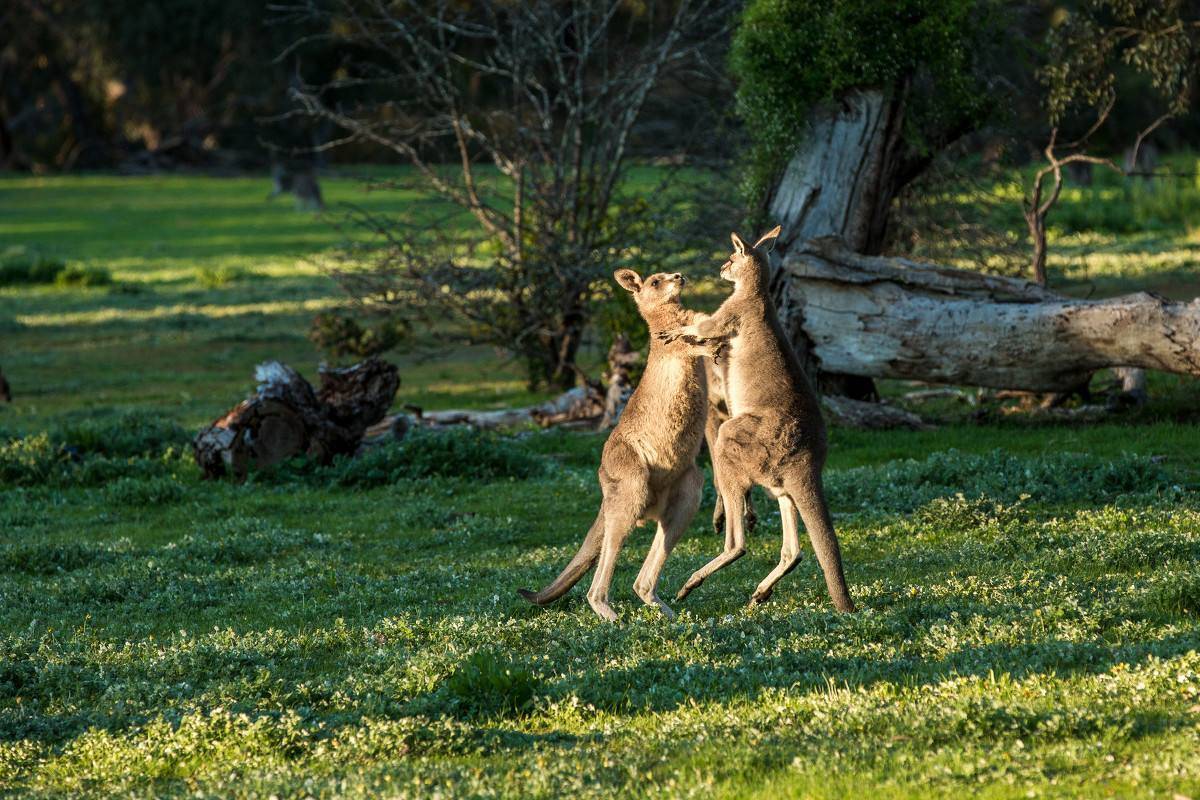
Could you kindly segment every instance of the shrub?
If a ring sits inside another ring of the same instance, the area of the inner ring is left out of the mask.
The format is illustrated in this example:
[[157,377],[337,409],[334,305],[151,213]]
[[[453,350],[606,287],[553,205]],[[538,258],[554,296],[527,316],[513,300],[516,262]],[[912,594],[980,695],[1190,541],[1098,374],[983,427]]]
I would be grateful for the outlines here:
[[874,510],[908,512],[936,498],[960,494],[969,499],[985,497],[1011,504],[1025,494],[1035,500],[1050,503],[1091,502],[1124,494],[1159,490],[1170,486],[1169,476],[1161,466],[1144,457],[1129,455],[1110,461],[1083,454],[1064,453],[1032,457],[1020,457],[998,450],[982,455],[961,453],[953,449],[932,454],[922,461],[900,460],[881,465],[829,472],[825,481],[831,505]]
[[[0,443],[0,486],[37,487],[99,486],[124,478],[146,481],[153,479],[168,480],[173,462],[178,464],[179,454],[169,450],[153,457],[112,457],[61,444],[44,433]],[[144,487],[143,494],[153,491]],[[166,491],[160,486],[155,492]]]
[[104,489],[105,499],[109,505],[134,508],[170,504],[180,499],[184,493],[182,485],[177,481],[165,476],[155,476],[142,478],[125,476],[110,483]]
[[347,356],[363,359],[380,354],[398,345],[406,336],[409,330],[406,320],[396,317],[383,318],[376,326],[365,328],[353,319],[337,312],[323,312],[315,316],[310,328],[309,338],[317,348],[336,360]]
[[37,256],[29,259],[10,261],[0,265],[0,287],[17,285],[50,284],[55,282],[67,267],[63,261],[41,256]]
[[53,482],[56,475],[66,467],[67,455],[58,447],[52,443],[46,433],[12,440],[0,445],[0,484],[22,486],[36,486]]
[[54,441],[75,454],[99,454],[123,458],[159,456],[172,447],[183,448],[190,440],[189,433],[177,423],[152,412],[135,410],[121,413],[87,417],[62,424],[51,433]]
[[505,478],[525,479],[542,474],[545,463],[529,452],[519,442],[469,428],[464,427],[441,430],[419,430],[411,432],[401,441],[375,447],[354,458],[340,458],[330,466],[317,471],[318,476],[341,486],[367,488],[390,484],[400,480],[433,477],[451,477],[490,480]]
[[197,282],[206,289],[216,289],[225,287],[235,283],[253,279],[256,275],[253,271],[242,267],[229,265],[222,265],[217,267],[207,266],[197,269]]
[[58,272],[54,280],[55,285],[62,288],[79,287],[83,288],[109,286],[114,282],[110,271],[103,267],[72,265]]
[[519,713],[530,707],[535,693],[536,679],[530,670],[502,655],[487,651],[481,651],[474,654],[443,682],[443,689],[457,713],[462,716],[477,717],[501,714]]

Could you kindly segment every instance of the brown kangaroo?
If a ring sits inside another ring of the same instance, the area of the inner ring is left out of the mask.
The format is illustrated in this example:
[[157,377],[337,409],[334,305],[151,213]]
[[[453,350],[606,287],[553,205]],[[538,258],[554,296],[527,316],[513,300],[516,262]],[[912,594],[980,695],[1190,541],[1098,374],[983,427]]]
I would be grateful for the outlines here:
[[855,608],[846,584],[838,542],[824,496],[821,477],[828,445],[818,398],[793,351],[787,343],[769,295],[767,253],[781,230],[778,226],[749,248],[735,232],[732,236],[735,252],[721,269],[721,277],[734,283],[734,290],[712,317],[658,336],[667,342],[679,339],[699,344],[728,340],[720,354],[725,365],[726,388],[730,418],[719,427],[713,469],[725,508],[726,541],[724,551],[694,573],[676,596],[681,600],[712,574],[745,554],[744,513],[746,491],[756,483],[764,487],[779,500],[783,532],[780,562],[757,587],[750,600],[752,605],[768,600],[777,582],[798,564],[800,556],[797,511],[805,524],[835,608],[849,612]]
[[657,585],[665,560],[694,517],[700,502],[702,476],[695,462],[703,432],[707,398],[703,356],[712,354],[712,346],[679,341],[665,342],[654,335],[693,323],[701,316],[681,305],[679,298],[684,279],[681,275],[659,273],[642,280],[634,270],[622,269],[613,275],[618,283],[633,295],[639,311],[650,328],[651,342],[645,371],[605,445],[598,474],[603,494],[600,510],[575,557],[549,586],[537,593],[522,588],[518,593],[534,604],[545,605],[561,597],[593,567],[597,567],[587,599],[594,612],[610,622],[618,619],[607,598],[620,547],[634,526],[647,519],[659,522],[651,549],[634,584],[635,593],[647,604],[657,606],[668,618],[675,615],[657,595]]
[[[706,418],[704,436],[711,460],[714,456],[720,426],[730,417],[725,388],[724,365],[707,358],[705,362],[708,397],[708,410]],[[713,530],[720,535],[725,529],[725,515],[721,492],[714,469],[714,486],[716,497],[712,520]],[[750,490],[746,494],[746,516],[745,527],[748,532],[753,532],[757,525],[757,515]]]

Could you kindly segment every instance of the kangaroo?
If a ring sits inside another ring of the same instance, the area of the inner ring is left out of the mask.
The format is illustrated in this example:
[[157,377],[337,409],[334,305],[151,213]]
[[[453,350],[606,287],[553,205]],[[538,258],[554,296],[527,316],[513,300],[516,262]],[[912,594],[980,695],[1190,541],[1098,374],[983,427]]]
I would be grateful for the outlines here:
[[824,496],[821,477],[827,450],[826,434],[817,395],[787,342],[768,293],[768,254],[781,229],[777,226],[750,248],[735,232],[732,236],[735,251],[721,269],[721,278],[734,283],[734,290],[713,316],[673,331],[656,334],[665,341],[681,340],[702,344],[707,340],[727,340],[719,356],[726,361],[725,374],[730,418],[719,427],[713,461],[715,479],[721,491],[725,512],[725,551],[692,574],[675,599],[683,599],[713,573],[744,555],[744,521],[745,491],[758,483],[779,500],[783,532],[780,562],[757,586],[750,600],[751,606],[768,600],[778,581],[798,564],[800,556],[797,511],[805,524],[835,608],[846,613],[855,609],[844,578],[840,549]]
[[[724,369],[712,359],[705,360],[708,400],[708,411],[706,419],[704,436],[711,460],[715,451],[720,426],[730,417],[726,395]],[[720,534],[725,530],[725,514],[721,494],[721,490],[714,471],[714,488],[717,494],[715,502],[712,523],[715,533]],[[746,518],[745,527],[748,532],[753,532],[757,525],[757,516],[750,489],[746,494]]]
[[655,520],[659,525],[650,550],[634,584],[635,593],[647,604],[656,606],[669,618],[675,615],[657,595],[657,585],[665,560],[690,523],[699,506],[703,478],[695,462],[703,432],[707,398],[704,357],[712,354],[712,345],[700,345],[677,339],[667,343],[654,335],[694,323],[701,315],[680,305],[680,291],[685,279],[679,274],[654,274],[643,280],[634,270],[622,269],[613,274],[618,284],[631,293],[652,335],[645,371],[604,447],[598,475],[603,494],[601,507],[579,550],[557,578],[539,593],[523,588],[518,593],[537,606],[559,599],[595,565],[596,571],[587,598],[592,609],[603,619],[614,622],[619,618],[608,602],[608,593],[620,548],[633,528],[642,521]]

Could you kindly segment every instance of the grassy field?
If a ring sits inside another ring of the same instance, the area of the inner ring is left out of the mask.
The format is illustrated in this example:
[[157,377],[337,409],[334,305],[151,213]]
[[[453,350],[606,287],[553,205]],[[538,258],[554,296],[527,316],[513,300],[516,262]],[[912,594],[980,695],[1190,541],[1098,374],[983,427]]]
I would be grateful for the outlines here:
[[[1012,419],[944,424],[935,431],[876,434],[834,429],[827,482],[859,614],[835,615],[809,556],[764,607],[746,608],[749,592],[777,561],[779,515],[760,497],[761,526],[747,556],[678,604],[674,623],[640,606],[630,589],[652,531],[631,536],[613,588],[622,626],[601,624],[576,591],[550,610],[526,606],[513,590],[546,583],[571,555],[596,508],[599,436],[551,431],[496,438],[461,432],[416,437],[351,464],[299,465],[241,486],[201,481],[185,449],[189,433],[245,396],[255,362],[280,357],[312,375],[318,355],[304,336],[313,313],[342,301],[314,262],[340,235],[287,203],[267,204],[265,178],[0,177],[0,262],[40,254],[111,273],[113,285],[0,287],[0,362],[17,398],[0,415],[0,555],[0,795],[70,796],[739,797],[1104,797],[1200,797],[1200,407],[1194,383],[1159,377],[1149,409],[1102,425],[1053,425]],[[1181,213],[1200,191],[1184,188],[1152,219],[1157,197],[1136,197],[1124,217],[1108,207],[1131,201],[1105,185],[1067,197],[1052,270],[1060,285],[1079,295],[1151,288],[1182,298],[1200,293],[1200,238]],[[397,353],[403,379],[399,401],[435,407],[503,406],[531,399],[517,368],[483,348],[425,362]],[[721,545],[707,524],[712,493],[663,574],[665,597]],[[388,209],[407,198],[367,194],[347,180],[326,182],[326,199]]]

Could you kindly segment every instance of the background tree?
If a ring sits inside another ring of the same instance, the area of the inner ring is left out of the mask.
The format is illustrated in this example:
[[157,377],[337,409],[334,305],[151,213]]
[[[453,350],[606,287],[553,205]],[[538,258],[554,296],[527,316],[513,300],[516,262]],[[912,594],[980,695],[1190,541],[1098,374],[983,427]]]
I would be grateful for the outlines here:
[[[972,0],[754,0],[746,6],[733,42],[730,65],[738,84],[737,107],[753,142],[748,190],[759,202],[763,216],[784,226],[777,249],[782,259],[794,242],[825,236],[839,236],[854,252],[879,253],[885,240],[892,204],[899,191],[926,167],[935,153],[979,124],[988,108],[987,82],[977,67],[992,16],[991,4]],[[799,309],[788,304],[788,277],[780,272],[774,291],[793,346],[816,375],[818,366],[810,361]],[[872,384],[829,374],[819,375],[824,390],[861,396],[873,394]]]
[[[1139,152],[1147,138],[1164,123],[1188,110],[1200,53],[1200,7],[1175,0],[1084,0],[1072,8],[1062,7],[1052,16],[1045,47],[1045,63],[1038,75],[1045,88],[1045,113],[1052,131],[1043,153],[1048,163],[1035,173],[1024,202],[1024,214],[1033,246],[1032,276],[1039,285],[1046,286],[1046,219],[1062,192],[1065,168],[1073,164],[1099,165],[1120,173],[1136,170]],[[1123,166],[1118,166],[1120,133],[1109,136],[1109,148],[1095,147],[1094,136],[1120,119],[1126,129],[1140,116],[1139,130],[1123,145],[1131,150]],[[1073,141],[1061,142],[1061,129],[1087,127]],[[1135,93],[1139,95],[1133,109],[1116,111],[1118,102]],[[1146,112],[1146,95],[1158,106],[1148,116]]]
[[[355,298],[394,314],[432,322],[450,320],[468,341],[499,346],[523,358],[532,384],[574,385],[583,332],[596,307],[597,293],[616,267],[634,263],[645,272],[665,269],[685,256],[671,230],[682,226],[683,216],[665,216],[695,198],[644,184],[635,195],[625,189],[634,129],[652,93],[672,76],[701,74],[710,85],[719,66],[710,56],[727,33],[728,6],[725,0],[694,0],[641,4],[612,0],[453,3],[449,1],[390,3],[379,0],[340,0],[327,10],[310,5],[288,8],[292,20],[307,21],[314,30],[284,55],[301,56],[314,42],[352,52],[334,80],[292,90],[303,114],[332,123],[342,134],[334,144],[367,143],[389,150],[412,165],[411,180],[392,180],[383,185],[420,194],[406,218],[378,219],[358,214],[354,220],[375,235],[373,243],[350,250],[335,273]],[[470,226],[438,224],[436,208],[455,208]],[[678,170],[666,171],[667,184],[682,175]]]

